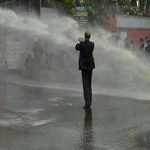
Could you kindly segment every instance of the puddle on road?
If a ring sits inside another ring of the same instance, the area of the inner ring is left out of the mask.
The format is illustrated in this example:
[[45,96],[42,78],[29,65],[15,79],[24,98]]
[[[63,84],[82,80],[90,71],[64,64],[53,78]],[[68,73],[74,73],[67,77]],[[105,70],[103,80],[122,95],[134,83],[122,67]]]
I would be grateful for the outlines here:
[[51,97],[53,98],[49,98],[48,101],[55,102],[59,102],[63,100],[63,98],[61,97]]
[[51,118],[53,119],[45,120],[36,121],[32,123],[31,122],[31,126],[38,126],[45,125],[46,124],[55,122],[56,119],[55,118]]
[[57,117],[56,116],[51,114],[47,116],[47,113],[46,116],[41,113],[44,109],[42,108],[37,109],[39,108],[35,109],[22,109],[22,110],[20,109],[9,112],[5,112],[4,114],[4,112],[0,114],[0,126],[3,127],[11,127],[15,126],[20,127],[27,127],[38,126],[45,125],[46,124],[55,122],[57,119]]
[[41,126],[46,124],[55,122],[56,120],[56,118],[52,118],[47,120],[32,120],[21,118],[17,118],[15,119],[8,119],[10,120],[6,119],[0,120],[0,126],[3,127],[11,127],[15,126],[20,127],[28,127],[37,126]]
[[10,110],[16,113],[21,113],[34,114],[38,113],[44,110],[44,108],[35,108],[37,109],[31,108],[32,109],[25,108],[27,109],[24,108],[22,109],[13,109],[15,110],[11,109]]

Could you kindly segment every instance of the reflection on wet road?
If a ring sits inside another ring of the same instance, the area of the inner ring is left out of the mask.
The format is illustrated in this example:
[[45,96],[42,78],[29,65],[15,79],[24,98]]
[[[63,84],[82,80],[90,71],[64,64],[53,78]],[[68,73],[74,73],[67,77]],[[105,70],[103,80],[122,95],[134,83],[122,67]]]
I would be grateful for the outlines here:
[[92,110],[90,109],[88,109],[86,110],[85,111],[84,126],[83,131],[83,136],[81,140],[81,147],[78,149],[82,150],[86,150],[84,149],[89,150],[93,150],[94,148],[94,143],[93,134],[94,136],[92,125]]
[[125,98],[109,97],[111,96],[94,95],[93,100],[93,106],[92,110],[85,111],[82,109],[83,101],[81,93],[73,92],[75,91],[64,90],[48,89],[24,86],[16,86],[14,85],[1,83],[0,86],[0,150],[150,150],[150,102],[148,101],[139,101]]

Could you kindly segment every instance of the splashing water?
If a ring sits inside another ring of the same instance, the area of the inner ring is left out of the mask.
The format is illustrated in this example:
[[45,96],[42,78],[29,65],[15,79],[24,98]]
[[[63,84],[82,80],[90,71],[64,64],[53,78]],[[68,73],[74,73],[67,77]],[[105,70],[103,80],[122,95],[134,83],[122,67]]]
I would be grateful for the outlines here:
[[[92,34],[92,39],[96,45],[94,53],[95,58],[96,62],[96,68],[94,72],[93,82],[94,92],[103,94],[112,95],[125,96],[140,99],[150,99],[149,89],[150,91],[150,73],[149,64],[147,60],[143,57],[139,57],[134,53],[126,49],[120,48],[111,42],[110,39],[111,33],[105,31],[99,27],[91,27],[87,30],[90,30]],[[60,59],[56,55],[61,55],[66,62],[67,70],[60,62],[59,67],[59,71],[54,69],[53,73],[50,78],[49,82],[51,82],[51,78],[55,78],[55,84],[60,82],[65,86],[80,85],[80,75],[77,69],[77,65],[78,53],[74,51],[74,47],[77,38],[83,36],[85,29],[81,29],[75,21],[71,18],[64,16],[59,15],[55,18],[50,18],[49,24],[46,24],[36,18],[23,17],[17,15],[12,11],[8,10],[0,9],[0,28],[10,31],[20,32],[28,37],[37,38],[37,37],[44,40],[46,39],[49,44],[47,51],[49,52],[53,52],[53,58],[50,59],[57,59],[53,63],[53,68],[57,67],[56,63]],[[60,75],[60,71],[66,72]],[[70,84],[66,85],[66,80]],[[62,52],[65,52],[65,55],[62,55]]]

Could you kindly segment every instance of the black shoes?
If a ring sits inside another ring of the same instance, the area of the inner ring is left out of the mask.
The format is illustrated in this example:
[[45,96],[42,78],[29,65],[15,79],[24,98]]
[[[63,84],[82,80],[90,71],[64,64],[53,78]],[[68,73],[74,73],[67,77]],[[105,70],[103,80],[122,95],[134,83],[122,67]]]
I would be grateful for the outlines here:
[[85,109],[91,109],[91,106],[90,105],[86,105],[82,108]]

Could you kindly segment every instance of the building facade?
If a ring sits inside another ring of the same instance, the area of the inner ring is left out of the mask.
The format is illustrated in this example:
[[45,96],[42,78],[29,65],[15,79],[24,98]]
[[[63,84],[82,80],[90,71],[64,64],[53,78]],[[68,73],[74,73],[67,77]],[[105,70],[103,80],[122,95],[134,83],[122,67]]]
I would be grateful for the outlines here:
[[109,31],[116,33],[122,33],[126,34],[126,37],[132,41],[135,48],[138,48],[140,43],[139,44],[140,38],[146,39],[145,38],[146,36],[150,37],[150,17],[135,16],[125,15],[120,15],[116,14],[118,15],[111,15],[109,16],[109,20],[108,27]]

